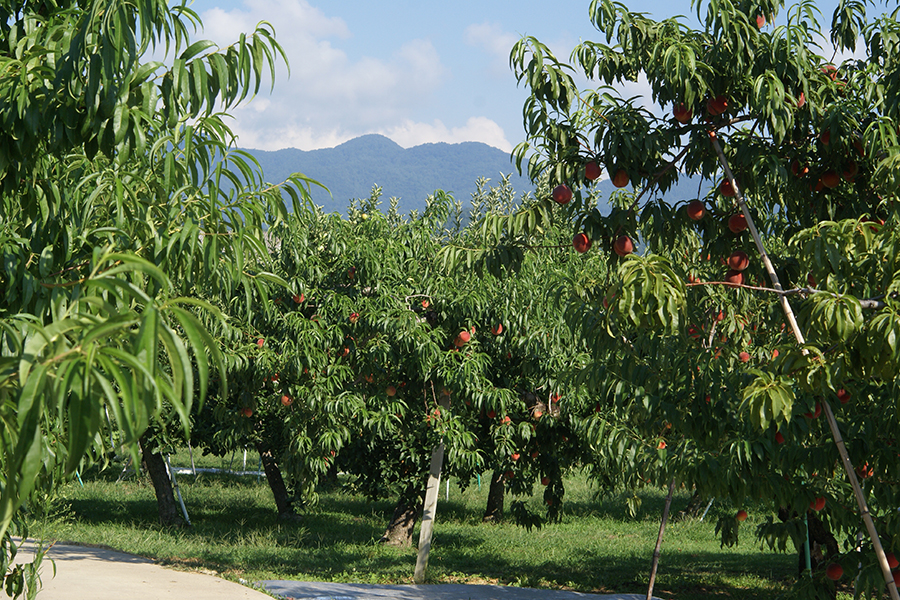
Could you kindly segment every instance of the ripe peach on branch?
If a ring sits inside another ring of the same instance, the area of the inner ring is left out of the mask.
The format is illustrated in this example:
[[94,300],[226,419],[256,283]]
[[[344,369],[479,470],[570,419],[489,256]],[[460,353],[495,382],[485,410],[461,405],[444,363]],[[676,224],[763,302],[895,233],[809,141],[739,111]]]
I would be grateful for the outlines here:
[[568,204],[572,200],[573,194],[570,188],[564,184],[560,184],[554,188],[551,194],[552,198],[557,204],[564,205]]
[[624,257],[632,253],[634,249],[633,243],[627,235],[623,235],[616,239],[614,246],[614,250],[617,255],[621,257]]

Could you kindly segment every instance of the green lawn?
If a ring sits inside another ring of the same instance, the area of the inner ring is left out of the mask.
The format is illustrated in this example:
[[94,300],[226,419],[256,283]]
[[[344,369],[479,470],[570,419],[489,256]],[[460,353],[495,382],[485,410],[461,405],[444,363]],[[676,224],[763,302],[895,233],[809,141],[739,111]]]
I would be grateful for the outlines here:
[[[219,572],[226,577],[250,580],[277,579],[386,583],[411,583],[416,549],[398,549],[377,544],[393,507],[390,501],[373,502],[337,491],[323,491],[318,505],[304,511],[303,519],[293,523],[278,522],[266,480],[214,474],[185,475],[178,478],[193,525],[189,530],[166,530],[156,525],[156,504],[149,478],[132,476],[117,483],[121,467],[85,474],[83,488],[76,482],[66,487],[51,516],[33,525],[35,533],[54,539],[104,545],[157,559],[170,564]],[[449,501],[442,486],[428,575],[429,582],[470,582],[567,589],[589,592],[644,592],[664,499],[663,490],[645,490],[639,515],[630,518],[623,496],[601,497],[580,477],[568,480],[563,521],[530,532],[511,523],[484,525],[480,520],[487,498],[487,488],[472,486],[463,492],[451,481]],[[667,529],[655,591],[659,597],[686,600],[714,597],[771,599],[779,594],[794,574],[796,556],[761,549],[752,536],[755,514],[742,524],[742,543],[734,548],[720,548],[713,531],[720,511],[733,515],[734,507],[715,504],[704,522],[693,520],[671,523]],[[673,511],[685,506],[688,496],[681,492],[674,500]],[[185,452],[175,464],[190,464]],[[533,498],[532,510],[539,509],[539,498]],[[241,456],[236,457],[235,468],[240,468]]]

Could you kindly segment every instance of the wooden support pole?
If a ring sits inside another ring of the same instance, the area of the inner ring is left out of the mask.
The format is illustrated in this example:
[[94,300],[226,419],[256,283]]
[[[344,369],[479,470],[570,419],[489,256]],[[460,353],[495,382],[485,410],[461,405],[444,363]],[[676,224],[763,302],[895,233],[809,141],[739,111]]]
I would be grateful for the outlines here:
[[892,600],[900,600],[900,595],[876,529],[855,471],[849,459],[848,453],[833,412],[827,402],[823,402],[823,408],[840,455],[844,468],[852,487],[866,527],[870,537],[877,560],[884,576]]
[[[425,577],[432,541],[433,527],[439,493],[441,473],[445,447],[442,439],[437,447],[433,450],[421,524],[417,560],[414,575],[414,583],[421,584],[425,582]],[[441,393],[439,404],[444,410],[449,409],[450,395]]]
[[668,492],[661,521],[660,527],[656,544],[652,559],[651,570],[646,600],[652,600],[652,595],[661,552],[661,547],[673,496],[675,487],[675,478],[673,478],[669,486]]

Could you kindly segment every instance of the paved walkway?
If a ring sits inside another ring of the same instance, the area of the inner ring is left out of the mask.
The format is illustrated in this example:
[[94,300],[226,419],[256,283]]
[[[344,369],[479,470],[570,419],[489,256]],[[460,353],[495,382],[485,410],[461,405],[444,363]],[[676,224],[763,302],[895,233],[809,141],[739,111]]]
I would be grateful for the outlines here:
[[[55,544],[44,559],[41,570],[42,585],[37,600],[176,600],[180,599],[199,600],[272,600],[269,595],[242,585],[211,575],[165,568],[145,558],[104,548],[64,544]],[[54,577],[54,566],[48,559],[54,560],[56,573]]]
[[282,598],[294,600],[645,600],[646,594],[629,594],[607,595],[589,594],[566,591],[533,589],[517,587],[488,585],[448,584],[422,585],[374,585],[284,581],[266,581],[261,582],[270,593]]
[[[42,587],[37,600],[181,600],[271,600],[272,596],[289,600],[584,600],[643,600],[644,594],[597,595],[573,592],[486,585],[441,584],[431,585],[374,585],[287,581],[260,581],[258,587],[267,593],[208,574],[175,570],[162,567],[149,559],[109,549],[69,544],[55,544],[42,565]],[[27,545],[16,559],[28,561]],[[47,558],[54,560],[56,572],[54,576],[53,565]]]

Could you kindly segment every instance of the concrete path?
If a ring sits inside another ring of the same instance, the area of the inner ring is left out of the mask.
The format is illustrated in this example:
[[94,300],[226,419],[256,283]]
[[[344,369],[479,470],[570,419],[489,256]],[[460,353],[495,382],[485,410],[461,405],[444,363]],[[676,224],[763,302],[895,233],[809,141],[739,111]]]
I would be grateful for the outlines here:
[[[171,600],[175,599],[204,600],[272,600],[269,595],[242,585],[214,576],[165,568],[145,558],[105,548],[63,544],[55,544],[44,558],[41,570],[42,585],[37,600]],[[29,560],[27,551],[17,556],[17,561]],[[56,573],[54,577],[53,565],[48,559],[54,560]]]
[[288,600],[644,600],[647,594],[618,594],[608,595],[588,594],[568,591],[548,590],[489,585],[447,584],[423,585],[376,585],[283,581],[265,581],[260,583],[272,594]]
[[[441,584],[429,585],[376,585],[289,581],[284,580],[258,582],[257,587],[267,593],[208,574],[175,570],[163,567],[149,559],[105,548],[66,544],[54,544],[44,561],[41,576],[43,584],[37,600],[186,600],[271,600],[272,596],[289,600],[643,600],[644,594],[597,595],[573,592],[486,585]],[[17,557],[17,562],[30,560],[29,548],[27,544]]]

